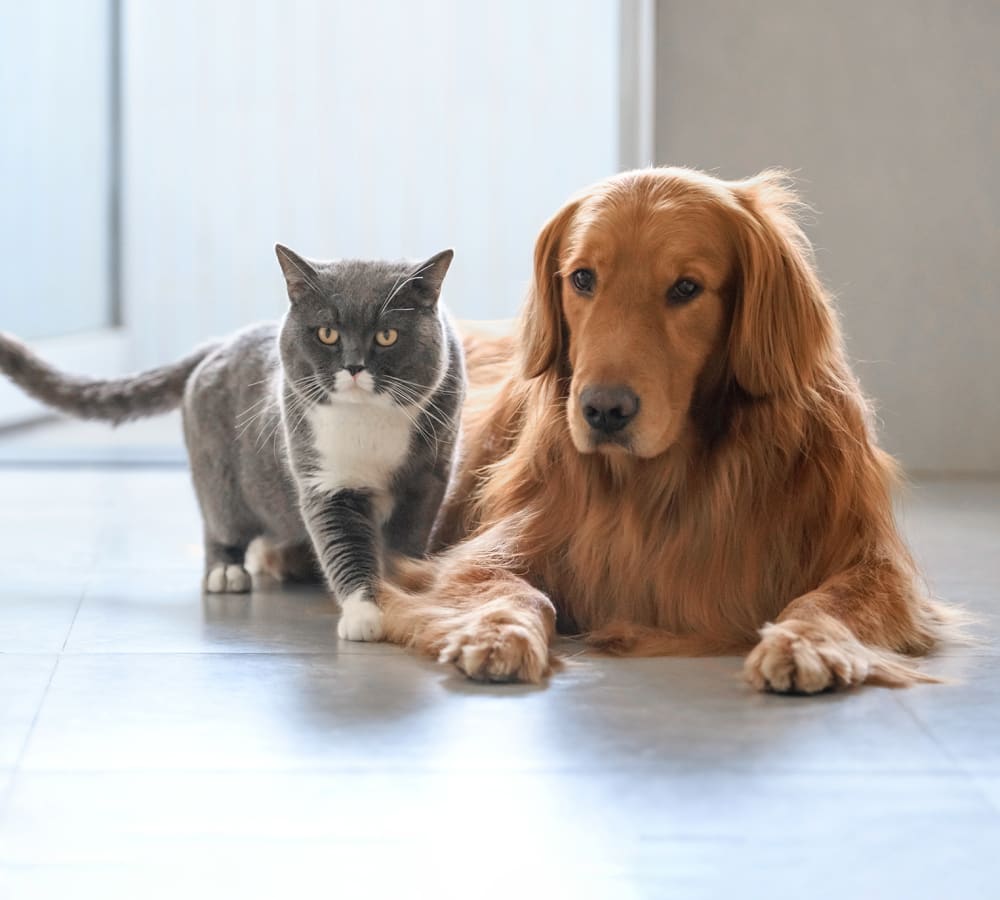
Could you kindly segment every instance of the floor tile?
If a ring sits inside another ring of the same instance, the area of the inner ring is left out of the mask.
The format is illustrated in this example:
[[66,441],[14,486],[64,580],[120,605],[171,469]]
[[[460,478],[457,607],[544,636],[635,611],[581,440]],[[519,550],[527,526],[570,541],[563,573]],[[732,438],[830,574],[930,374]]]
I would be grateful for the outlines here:
[[808,699],[757,695],[740,682],[740,659],[613,660],[582,656],[573,641],[560,645],[572,660],[545,688],[473,684],[449,668],[386,645],[342,644],[335,639],[336,609],[320,590],[268,588],[248,597],[202,596],[200,522],[188,474],[183,468],[14,468],[0,462],[0,768],[0,896],[21,897],[243,896],[406,896],[433,891],[435,896],[712,897],[993,898],[1000,879],[1000,650],[1000,483],[934,482],[917,485],[903,502],[903,522],[936,594],[979,615],[980,646],[949,649],[925,665],[950,683],[896,691],[868,689]]
[[[487,900],[515,897],[573,897],[582,900],[644,900],[655,896],[625,874],[596,879],[589,871],[555,871],[545,863],[535,867],[533,858],[525,859],[526,847],[499,844],[484,836],[472,857],[463,857],[446,845],[434,842],[413,845],[301,843],[295,845],[249,844],[243,853],[230,852],[213,861],[126,865],[0,866],[0,896],[29,900],[71,897],[75,900],[174,900],[178,897],[238,898],[242,900],[273,900],[280,897],[321,898],[346,894],[357,900],[382,900],[387,897],[433,897],[442,900],[466,900],[470,895]],[[526,848],[539,853],[541,846]]]
[[0,769],[11,768],[17,763],[42,702],[58,659],[50,655],[28,655],[0,653]]
[[35,465],[43,464],[47,466],[75,464],[120,465],[185,464],[187,459],[183,442],[181,418],[178,411],[165,415],[123,424],[113,428],[102,422],[79,421],[57,416],[30,426],[5,432],[0,440],[0,466]]
[[[941,584],[957,578],[991,587],[995,592],[1000,586],[1000,554],[997,550],[1000,533],[1000,481],[929,481],[910,486],[902,496],[900,503],[900,520],[912,546],[916,559],[934,587],[941,593]],[[993,598],[1000,607],[1000,595]]]
[[[858,776],[762,776],[752,779],[732,775],[630,776],[470,773],[410,774],[162,773],[75,775],[25,774],[13,791],[0,866],[37,875],[41,867],[157,867],[179,858],[195,869],[228,865],[244,870],[260,858],[303,872],[337,871],[342,890],[392,886],[403,865],[412,889],[437,871],[448,876],[434,895],[453,896],[475,884],[477,895],[496,896],[507,875],[529,897],[541,885],[558,888],[558,896],[763,896],[749,887],[767,888],[767,896],[932,897],[945,870],[952,896],[983,897],[1000,868],[992,850],[1000,839],[1000,817],[971,782],[960,776],[887,776],[876,781]],[[384,859],[375,870],[362,865],[375,855]]]
[[210,652],[391,653],[396,650],[384,644],[368,645],[339,641],[335,631],[340,609],[322,587],[284,586],[259,578],[252,593],[244,595],[211,595],[201,592],[200,566],[169,569],[119,569],[101,572],[91,582],[81,604],[66,648],[69,653],[177,653]]
[[147,655],[143,654],[63,655],[25,756],[24,767],[35,770],[187,768],[302,768],[391,769],[607,771],[741,770],[746,771],[937,771],[949,765],[946,756],[888,691],[866,691],[810,699],[756,696],[737,679],[739,660],[581,660],[545,688],[472,684],[450,669],[390,647],[391,653],[327,655],[231,654]]
[[[102,513],[82,508],[74,509],[66,507],[56,510],[52,508],[18,511],[9,507],[0,512],[0,540],[2,544],[0,563],[41,572],[62,569],[73,571],[92,568],[98,558],[102,528]],[[6,585],[0,584],[0,602],[11,594]],[[66,585],[70,590],[77,591],[79,584]],[[53,524],[53,513],[58,516],[58,523]],[[4,495],[5,504],[8,498]]]
[[58,652],[63,648],[90,576],[89,568],[47,567],[36,566],[28,567],[12,564],[4,567],[3,586],[0,590],[0,653]]
[[972,776],[978,788],[981,790],[1000,816],[1000,774],[993,775],[985,774],[977,774]]
[[[9,804],[11,790],[13,785],[14,773],[14,768],[0,769],[0,859],[2,859],[2,853],[5,846],[5,840],[4,836],[7,832],[7,820],[6,815]],[[0,896],[4,896],[1,892]]]
[[901,705],[908,709],[938,744],[946,751],[957,766],[967,771],[1000,774],[1000,656],[935,661],[930,670],[955,680],[953,684],[940,687],[936,690],[907,691],[897,694]]

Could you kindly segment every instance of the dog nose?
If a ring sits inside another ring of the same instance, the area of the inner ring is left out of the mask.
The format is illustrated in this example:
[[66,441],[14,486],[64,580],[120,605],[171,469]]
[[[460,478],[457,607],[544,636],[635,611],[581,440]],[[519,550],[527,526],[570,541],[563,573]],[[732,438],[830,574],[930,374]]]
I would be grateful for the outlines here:
[[610,386],[598,385],[586,389],[581,393],[580,400],[583,416],[591,428],[606,434],[610,434],[621,430],[635,417],[639,408],[639,398],[632,390],[624,386]]
[[365,369],[365,365],[347,365],[343,367],[349,372],[352,377],[357,375],[357,374]]

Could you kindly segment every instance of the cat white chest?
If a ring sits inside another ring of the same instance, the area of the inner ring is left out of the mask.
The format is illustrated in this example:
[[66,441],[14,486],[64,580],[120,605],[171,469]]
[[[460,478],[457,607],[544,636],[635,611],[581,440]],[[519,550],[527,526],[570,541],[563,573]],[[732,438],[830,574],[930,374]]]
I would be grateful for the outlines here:
[[335,403],[315,405],[307,415],[314,442],[314,448],[317,465],[309,480],[316,489],[330,491],[352,488],[367,488],[377,491],[387,490],[393,473],[403,464],[408,452],[411,433],[411,422],[405,413],[397,407],[384,406],[373,403]]

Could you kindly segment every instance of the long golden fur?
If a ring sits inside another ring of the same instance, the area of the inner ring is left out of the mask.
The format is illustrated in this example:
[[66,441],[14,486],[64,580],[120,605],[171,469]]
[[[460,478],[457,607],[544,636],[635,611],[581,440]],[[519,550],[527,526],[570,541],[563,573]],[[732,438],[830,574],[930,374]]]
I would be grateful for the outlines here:
[[[437,533],[438,555],[406,566],[381,597],[388,638],[455,663],[473,679],[540,681],[551,669],[550,641],[558,625],[608,652],[639,655],[747,652],[745,676],[756,688],[807,693],[866,682],[897,686],[927,679],[906,656],[928,652],[945,630],[949,613],[927,597],[894,522],[891,495],[896,476],[893,461],[875,445],[869,408],[848,366],[834,310],[816,274],[809,245],[794,218],[796,198],[777,171],[734,183],[676,167],[616,175],[578,194],[548,222],[536,243],[534,277],[517,341],[469,341],[471,392],[464,427],[465,453]],[[627,385],[640,400],[638,414],[611,438],[590,428],[581,410],[581,393],[593,384]],[[671,293],[682,279],[696,283],[701,293],[686,302]],[[584,268],[595,274],[593,291],[578,291],[572,274]]]

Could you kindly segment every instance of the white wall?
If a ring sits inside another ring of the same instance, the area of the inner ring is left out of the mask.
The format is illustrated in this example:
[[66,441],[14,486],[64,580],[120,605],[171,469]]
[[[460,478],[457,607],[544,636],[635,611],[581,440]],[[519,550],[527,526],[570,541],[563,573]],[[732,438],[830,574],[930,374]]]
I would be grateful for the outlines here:
[[[110,0],[0,0],[0,275],[0,328],[33,339],[91,330],[109,324],[111,318],[109,213],[110,193]],[[0,417],[4,418],[6,399]]]
[[807,228],[816,244],[825,281],[838,295],[851,351],[865,387],[879,402],[885,442],[912,470],[1000,471],[1000,5],[992,0],[838,0],[661,0],[658,4],[657,161],[714,169],[726,177],[741,177],[766,166],[781,165],[797,171],[802,192],[818,212]]
[[272,247],[277,240],[313,257],[425,256],[452,245],[457,255],[444,292],[451,308],[461,316],[493,317],[512,314],[521,302],[536,232],[573,190],[617,170],[618,0],[506,0],[502,4],[451,0],[336,2],[321,0],[222,0],[161,3],[126,0],[124,12],[124,298],[138,364],[168,358],[204,337],[283,312],[286,301]]

